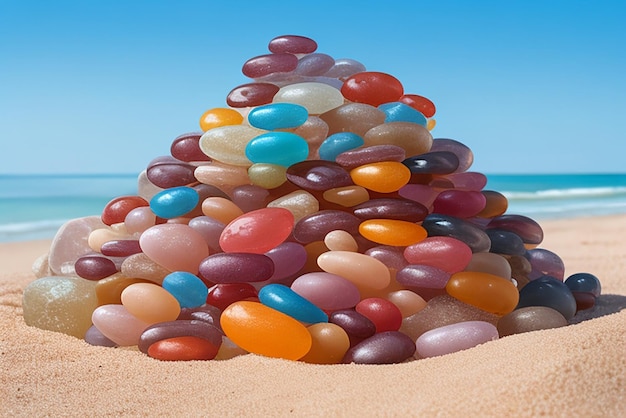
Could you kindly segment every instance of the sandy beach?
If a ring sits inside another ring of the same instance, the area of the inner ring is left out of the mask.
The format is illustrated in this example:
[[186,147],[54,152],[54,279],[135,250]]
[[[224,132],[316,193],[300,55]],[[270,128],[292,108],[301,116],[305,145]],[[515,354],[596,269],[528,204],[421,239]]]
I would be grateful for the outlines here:
[[510,336],[450,355],[393,365],[313,365],[248,355],[225,361],[161,362],[132,349],[114,349],[91,346],[73,337],[26,326],[22,318],[21,301],[23,288],[35,278],[30,268],[34,260],[47,252],[49,241],[0,243],[0,416],[347,416],[534,417],[538,416],[571,417],[626,417],[626,223],[626,215],[540,222],[546,235],[542,246],[560,255],[566,266],[566,276],[578,272],[591,272],[602,281],[602,294],[595,307],[578,318],[578,323],[565,327]]

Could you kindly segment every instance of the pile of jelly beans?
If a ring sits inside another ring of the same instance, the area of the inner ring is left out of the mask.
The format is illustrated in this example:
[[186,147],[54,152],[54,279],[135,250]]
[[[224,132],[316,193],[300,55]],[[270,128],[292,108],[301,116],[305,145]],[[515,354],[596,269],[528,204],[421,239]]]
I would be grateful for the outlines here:
[[512,334],[567,325],[577,311],[592,307],[601,290],[597,277],[585,272],[564,278],[564,264],[558,255],[540,247],[544,234],[539,224],[526,216],[507,213],[507,198],[497,191],[485,190],[487,176],[469,170],[474,158],[471,149],[457,140],[433,137],[435,106],[427,97],[406,93],[400,81],[388,73],[369,71],[354,59],[336,59],[317,51],[317,42],[304,36],[279,36],[269,43],[269,53],[248,59],[241,70],[252,81],[232,89],[226,98],[226,106],[207,110],[200,118],[201,131],[175,137],[169,154],[152,160],[138,178],[138,195],[118,197],[107,204],[100,216],[72,220],[62,227],[53,241],[45,272],[24,291],[24,317],[28,324],[81,337],[92,345],[135,346],[147,355],[162,360],[226,359],[247,353],[320,364],[345,363],[394,363],[451,353]]

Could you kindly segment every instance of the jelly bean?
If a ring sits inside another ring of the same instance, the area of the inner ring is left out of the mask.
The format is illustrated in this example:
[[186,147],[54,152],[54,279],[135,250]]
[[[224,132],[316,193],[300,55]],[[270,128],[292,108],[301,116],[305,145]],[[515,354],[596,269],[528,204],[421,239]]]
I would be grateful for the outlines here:
[[212,218],[224,224],[227,224],[244,213],[238,206],[228,199],[221,197],[208,197],[202,203],[202,211],[204,215]]
[[413,174],[450,174],[456,171],[460,162],[454,153],[447,151],[434,151],[412,156],[403,160],[403,164],[407,166]]
[[187,271],[194,274],[198,273],[198,266],[202,260],[209,255],[208,247],[202,235],[187,225],[181,224],[160,224],[152,227],[145,231],[141,236],[139,241],[143,252],[152,260],[170,271]]
[[529,306],[544,306],[549,307],[558,311],[568,320],[572,318],[576,312],[576,301],[569,287],[562,282],[550,276],[544,276],[530,282],[519,291],[519,303],[516,308],[521,308]]
[[199,266],[199,274],[201,279],[208,283],[233,283],[256,282],[268,280],[274,272],[274,265],[272,260],[264,254],[240,252],[230,252],[226,253],[218,253],[209,256],[202,261]]
[[444,190],[437,196],[433,203],[433,212],[463,218],[470,218],[475,216],[483,210],[486,203],[486,199],[484,195],[477,191],[454,190]]
[[380,72],[370,72],[367,71],[355,74],[346,79],[340,91],[346,99],[353,102],[364,103],[374,106],[378,106],[384,103],[397,101],[403,94],[404,90],[400,81],[394,77],[388,74]]
[[208,288],[197,276],[187,272],[172,272],[163,279],[162,287],[175,297],[181,308],[188,308],[201,306],[205,303],[208,293]]
[[203,338],[190,336],[183,336],[181,337],[176,337],[160,340],[152,344],[149,348],[147,354],[151,357],[159,360],[168,361],[212,360],[216,355],[219,348],[211,344]]
[[398,247],[381,245],[382,246],[375,246],[366,250],[365,254],[377,259],[385,264],[388,268],[398,270],[402,269],[403,267],[407,265],[407,261],[404,258],[403,253]]
[[276,53],[306,54],[314,52],[317,48],[317,44],[314,40],[307,37],[295,35],[283,35],[274,38],[270,41],[268,47],[271,52]]
[[211,184],[219,189],[227,191],[241,185],[250,183],[246,167],[240,166],[234,166],[213,161],[208,165],[204,165],[197,167],[194,173],[197,180],[206,184]]
[[444,289],[451,276],[451,273],[440,268],[434,266],[423,264],[410,264],[397,271],[396,280],[401,284],[416,290],[419,295],[419,289],[425,288],[428,289]]
[[490,240],[491,244],[489,252],[507,255],[523,255],[526,253],[526,249],[522,240],[518,235],[512,232],[498,229],[488,229],[486,232]]
[[541,243],[543,239],[543,231],[540,225],[534,220],[523,215],[505,214],[492,219],[486,227],[490,229],[498,229],[507,230],[517,234],[521,237],[524,243],[533,245],[537,245]]
[[318,159],[317,151],[322,142],[325,140],[328,135],[328,125],[321,119],[317,116],[309,116],[306,122],[300,126],[290,131],[291,132],[304,138],[307,142],[309,146],[309,159]]
[[200,139],[200,147],[203,152],[212,159],[220,162],[237,166],[248,166],[252,163],[246,155],[246,148],[252,139],[266,132],[267,131],[246,125],[229,125],[211,129],[204,133]]
[[121,304],[121,294],[124,289],[130,285],[136,283],[150,283],[150,281],[144,279],[128,277],[119,274],[115,274],[96,282],[95,290],[98,301],[98,306],[109,304]]
[[396,331],[400,328],[402,321],[402,314],[398,307],[386,299],[373,297],[374,298],[366,298],[362,300],[355,306],[355,310],[366,317],[374,323],[377,333],[389,331]]
[[414,244],[424,239],[427,235],[426,230],[416,223],[406,221],[391,219],[370,219],[362,222],[359,226],[359,233],[368,240],[384,245],[399,246],[406,246]]
[[138,342],[138,349],[144,353],[148,353],[149,348],[155,343],[162,340],[178,337],[194,337],[203,339],[215,347],[216,352],[222,341],[222,334],[217,327],[206,322],[194,320],[182,320],[178,320],[162,322],[151,325],[144,330],[141,335]]
[[47,330],[59,332],[82,339],[91,325],[91,316],[97,305],[97,298],[95,292],[95,282],[73,277],[48,276],[40,278],[28,284],[24,290],[22,298],[22,307],[24,320],[27,325]]
[[345,251],[329,251],[319,255],[317,262],[320,267],[326,272],[344,277],[345,278],[358,286],[362,286],[377,289],[382,289],[389,285],[391,279],[389,271],[385,265],[380,261],[374,258],[364,254]]
[[326,234],[324,238],[324,243],[328,248],[329,250],[350,251],[354,252],[358,251],[358,244],[352,235],[346,231],[340,230],[334,230]]
[[267,208],[283,208],[288,210],[293,214],[295,223],[307,216],[314,214],[319,211],[319,201],[311,194],[305,191],[301,190],[299,191],[295,191],[272,201],[267,204]]
[[511,266],[505,257],[498,254],[490,253],[474,253],[469,263],[464,270],[469,271],[476,271],[488,273],[507,279],[511,279],[512,271]]
[[280,87],[274,84],[261,82],[251,83],[241,85],[231,90],[227,96],[226,101],[228,105],[234,108],[242,108],[258,106],[271,103],[275,95],[279,92]]
[[325,75],[325,76],[339,79],[344,80],[354,74],[365,71],[366,67],[361,63],[353,59],[345,58],[341,59],[336,59],[334,65]]
[[414,342],[406,335],[397,331],[388,331],[386,332],[378,333],[366,339],[348,350],[343,359],[343,363],[370,364],[390,364],[401,363],[409,359],[414,355],[416,347]]
[[234,125],[240,125],[244,119],[241,113],[233,109],[225,108],[212,108],[203,113],[200,119],[200,128],[205,132],[211,129],[223,126]]
[[406,104],[410,106],[418,111],[426,117],[431,118],[436,112],[436,108],[434,103],[430,100],[425,97],[419,95],[413,94],[405,94],[400,97],[398,101]]
[[532,267],[530,263],[525,257],[517,256],[508,256],[507,261],[511,267],[511,277],[517,281],[518,290],[522,288],[530,281],[530,274],[532,270]]
[[339,326],[335,324],[324,322],[318,322],[307,327],[312,339],[312,344],[308,353],[299,360],[307,363],[320,364],[336,364],[341,362],[350,345],[350,341],[346,332]]
[[334,58],[326,54],[318,53],[313,53],[304,56],[299,59],[297,66],[293,73],[306,76],[318,76],[323,75],[331,69],[335,62]]
[[250,184],[248,185],[242,185],[237,187],[232,190],[232,201],[245,212],[249,212],[255,210],[265,207],[264,203],[270,193],[264,188]]
[[471,348],[484,343],[498,339],[498,332],[496,327],[488,322],[476,321],[466,321],[434,329],[426,332],[419,337],[416,341],[416,352],[420,357],[425,358],[439,356],[452,353]]
[[263,163],[281,165],[286,167],[305,160],[309,153],[308,144],[305,139],[295,134],[287,132],[270,132],[255,137],[248,142],[245,148],[245,154],[248,159],[254,163]]
[[218,220],[208,216],[200,216],[192,218],[187,225],[200,234],[204,239],[209,248],[210,253],[218,252],[222,251],[219,245],[219,238],[226,225]]
[[433,140],[432,136],[428,130],[422,126],[418,124],[407,122],[391,122],[376,126],[367,131],[363,137],[365,146],[386,145],[393,145],[398,146],[404,149],[406,154],[410,156],[421,154],[430,151]]
[[564,280],[565,270],[564,262],[558,255],[553,252],[543,248],[535,248],[527,251],[524,255],[529,262],[532,269],[532,278],[537,278],[544,275],[548,275],[562,281]]
[[440,192],[440,191],[428,185],[420,184],[407,184],[398,190],[398,194],[402,197],[406,199],[421,203],[424,207],[429,208],[431,207],[434,201]]
[[353,208],[353,214],[360,219],[364,220],[371,219],[389,219],[400,220],[410,222],[421,222],[428,214],[428,209],[423,205],[415,201],[404,199],[378,198],[380,199],[372,199],[358,205]]
[[306,190],[319,191],[325,191],[333,188],[344,187],[353,185],[350,175],[346,170],[336,163],[325,161],[307,160],[290,166],[287,170],[286,175],[288,180],[297,186]]
[[289,85],[282,87],[274,96],[273,103],[291,103],[300,105],[306,108],[309,114],[314,115],[318,115],[328,111],[337,107],[344,103],[344,98],[338,90],[326,84],[314,82],[303,82]]
[[111,304],[100,306],[94,310],[91,319],[94,325],[102,334],[115,343],[120,346],[134,346],[138,344],[140,337],[143,332],[150,324],[139,319],[133,315],[122,305]]
[[190,187],[184,186],[179,187],[175,187],[163,190],[162,192],[156,194],[150,201],[150,209],[159,217],[169,219],[185,215],[195,208],[199,201],[199,196],[196,190]]
[[110,258],[99,256],[84,256],[75,261],[74,269],[77,275],[84,279],[97,281],[113,274],[118,271],[114,262]]
[[132,209],[143,206],[148,206],[148,202],[144,199],[138,196],[122,196],[113,199],[107,203],[102,212],[101,219],[104,224],[109,225],[123,222],[126,216]]
[[181,306],[181,311],[176,321],[185,320],[195,320],[205,322],[210,324],[221,330],[219,322],[219,319],[221,315],[221,309],[209,304],[203,304],[203,305],[191,308],[182,308]]
[[293,230],[294,220],[294,216],[289,210],[282,208],[265,208],[246,213],[240,216],[227,225],[220,237],[220,247],[227,252],[246,252],[262,254],[274,248],[286,240]]
[[352,343],[354,341],[360,341],[372,336],[376,333],[376,328],[373,322],[366,317],[352,309],[347,309],[343,310],[337,310],[331,313],[329,317],[329,322],[339,326],[347,333]]
[[139,175],[137,181],[137,195],[147,201],[148,201],[157,193],[163,190],[163,188],[157,186],[150,181],[147,176],[147,170],[143,170]]
[[350,175],[355,184],[380,193],[389,193],[397,191],[409,182],[411,176],[410,172],[402,163],[390,161],[372,163],[360,166],[351,170]]
[[319,116],[328,126],[328,133],[333,134],[341,132],[350,132],[361,137],[370,129],[385,122],[385,113],[376,107],[362,103],[346,103],[329,110]]
[[225,309],[230,305],[235,302],[243,300],[252,300],[257,299],[257,289],[249,283],[224,283],[222,284],[217,284],[210,289],[207,298],[207,303],[218,308],[223,311]]
[[453,153],[456,155],[459,162],[456,172],[466,172],[471,166],[473,164],[474,158],[472,150],[468,147],[460,142],[452,139],[442,138],[435,138],[432,143],[431,152],[442,151],[448,151]]
[[462,241],[452,237],[444,236],[431,236],[409,246],[404,251],[404,257],[410,264],[421,264],[439,268],[450,273],[458,272],[464,269],[470,261],[472,256],[472,251],[470,247]]
[[497,217],[505,213],[508,208],[508,199],[502,194],[496,191],[487,190],[483,190],[481,193],[485,196],[485,206],[482,211],[477,214],[477,216],[485,218],[492,218]]
[[589,273],[578,273],[571,275],[566,279],[564,283],[570,290],[576,301],[577,311],[588,309],[594,306],[596,298],[600,296],[601,290],[601,285],[599,279],[595,276]]
[[232,304],[223,311],[221,318],[221,324],[226,336],[246,351],[270,357],[282,358],[290,360],[298,360],[310,350],[312,342],[311,336],[305,327],[295,319],[260,303],[245,301],[240,301]]
[[273,103],[267,105],[255,107],[248,114],[248,122],[254,127],[259,129],[270,130],[290,128],[294,128],[299,126],[306,122],[308,118],[308,114],[307,109],[297,104],[287,103]]
[[363,145],[363,139],[358,135],[351,132],[341,132],[330,135],[321,145],[318,151],[321,159],[330,161],[334,161],[339,154],[352,149],[357,148]]
[[150,227],[155,225],[156,221],[156,216],[151,210],[148,206],[143,206],[131,210],[126,216],[124,220],[125,225],[127,230],[130,234],[141,233]]
[[497,326],[498,332],[500,337],[538,330],[562,327],[568,325],[567,321],[561,313],[554,309],[543,306],[530,306],[523,308],[519,308],[504,316],[498,321]]
[[[195,181],[194,172],[195,166],[176,159],[169,156],[163,156],[152,160],[149,164],[146,170],[146,174],[149,181],[153,184],[161,188],[166,188],[189,185]],[[205,156],[205,160],[209,159]]]
[[171,271],[166,269],[155,262],[143,253],[138,253],[125,258],[121,265],[121,270],[122,276],[145,279],[158,284],[162,283],[163,278]]
[[465,190],[480,191],[484,188],[487,183],[487,178],[484,174],[476,172],[457,172],[451,174],[445,175],[445,178],[452,183],[452,186],[457,189]]
[[242,68],[242,73],[249,78],[259,78],[273,73],[282,72],[288,72],[292,71],[297,67],[298,59],[295,55],[288,53],[275,53],[271,54],[261,55],[250,59],[245,62]]
[[295,274],[303,268],[307,259],[307,254],[303,245],[295,242],[285,242],[268,251],[265,255],[273,261],[274,267],[274,271],[272,275],[268,280],[274,282],[285,279]]
[[346,207],[351,207],[369,201],[369,195],[368,190],[360,186],[353,185],[334,188],[324,191],[322,198],[328,202],[337,204]]
[[501,277],[487,273],[475,272],[468,272],[464,271],[453,274],[446,285],[446,291],[452,296],[463,302],[477,307],[482,310],[502,316],[511,312],[515,309],[521,299],[521,295],[515,286],[512,282]]
[[92,325],[85,334],[84,339],[87,343],[94,346],[111,347],[117,347],[117,344],[102,334],[96,327]]
[[416,293],[410,290],[403,289],[391,292],[387,295],[387,299],[396,306],[400,310],[402,318],[410,316],[425,308],[427,302],[420,296]]
[[488,236],[483,230],[466,220],[448,215],[436,214],[430,214],[423,220],[422,225],[428,232],[428,236],[446,236],[457,239],[466,243],[471,248],[473,252],[485,252],[489,250],[491,244]]
[[353,308],[360,300],[359,290],[353,283],[342,277],[337,275],[324,272],[311,272],[302,275],[295,279],[291,285],[292,290],[312,303],[325,311],[332,311]]
[[358,233],[360,221],[356,217],[349,213],[335,210],[322,210],[302,218],[297,222],[293,230],[293,236],[299,243],[307,244],[316,241],[323,240],[327,233],[336,230],[344,230],[353,235]]
[[424,115],[407,104],[398,101],[396,102],[390,102],[379,105],[378,108],[385,113],[385,122],[409,122],[419,124],[426,127],[427,121]]
[[152,283],[134,283],[125,288],[121,294],[122,305],[134,316],[142,321],[150,324],[174,320],[177,318],[180,312],[180,305],[177,299],[164,288]]
[[336,162],[347,169],[352,169],[364,165],[377,162],[386,161],[391,161],[400,162],[404,160],[406,154],[403,148],[395,145],[373,145],[375,146],[364,147],[351,151],[344,152],[336,156]]
[[268,284],[259,290],[258,297],[260,302],[276,310],[286,314],[295,319],[302,322],[308,323],[327,322],[329,317],[318,307],[285,285],[277,284]]
[[[121,231],[117,231],[111,227],[103,228],[96,229],[90,232],[87,241],[88,244],[91,249],[96,252],[101,252],[101,247],[107,242],[114,240],[123,239],[127,239],[129,238],[127,234]],[[113,224],[116,225],[124,225],[122,224]]]

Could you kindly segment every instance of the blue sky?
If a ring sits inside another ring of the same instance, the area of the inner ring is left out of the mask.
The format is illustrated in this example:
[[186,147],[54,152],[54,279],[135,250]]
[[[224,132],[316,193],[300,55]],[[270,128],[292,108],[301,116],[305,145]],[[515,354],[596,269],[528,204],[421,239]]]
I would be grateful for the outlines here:
[[403,1],[398,2],[322,0],[308,3],[288,1],[253,2],[171,1],[57,1],[0,0],[0,174],[45,173],[136,173],[144,169],[152,158],[167,154],[172,140],[181,133],[199,130],[198,119],[206,109],[224,106],[227,93],[234,87],[247,81],[240,68],[248,58],[267,53],[267,43],[276,36],[295,33],[316,39],[319,51],[337,58],[353,58],[365,64],[368,70],[388,72],[401,80],[406,92],[428,96],[437,106],[435,137],[455,138],[469,146],[476,153],[473,170],[487,173],[626,172],[626,4],[622,1]]

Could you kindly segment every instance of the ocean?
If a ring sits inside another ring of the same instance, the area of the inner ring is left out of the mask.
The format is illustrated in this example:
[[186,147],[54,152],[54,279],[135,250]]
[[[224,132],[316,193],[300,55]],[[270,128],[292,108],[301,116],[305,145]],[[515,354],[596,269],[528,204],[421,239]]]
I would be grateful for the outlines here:
[[[0,242],[10,242],[52,238],[60,226],[68,220],[84,216],[100,214],[104,206],[114,197],[137,194],[137,175],[0,175]],[[521,214],[537,220],[626,213],[626,174],[557,174],[505,175],[493,174],[488,176],[487,190],[495,190],[505,195],[509,201],[508,213]]]

